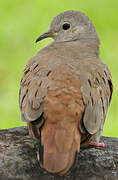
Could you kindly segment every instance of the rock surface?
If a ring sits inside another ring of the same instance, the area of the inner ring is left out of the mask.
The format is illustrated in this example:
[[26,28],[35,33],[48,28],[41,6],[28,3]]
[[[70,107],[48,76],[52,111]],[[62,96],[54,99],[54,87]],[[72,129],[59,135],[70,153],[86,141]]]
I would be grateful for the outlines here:
[[50,174],[39,167],[39,163],[36,156],[37,146],[36,142],[31,138],[30,137],[28,133],[27,127],[16,127],[18,128],[14,128],[5,130],[0,130],[0,180],[118,180],[118,138],[105,137],[101,137],[101,141],[105,142],[105,147],[90,147],[85,149],[81,149],[81,151],[78,155],[78,162],[75,168],[73,169],[64,176],[54,175]]

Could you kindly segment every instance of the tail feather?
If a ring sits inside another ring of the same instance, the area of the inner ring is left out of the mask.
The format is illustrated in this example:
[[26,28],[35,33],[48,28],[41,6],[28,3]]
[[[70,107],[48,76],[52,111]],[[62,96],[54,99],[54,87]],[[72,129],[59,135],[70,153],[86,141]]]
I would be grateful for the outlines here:
[[51,125],[47,125],[47,127],[44,126],[42,130],[42,141],[44,149],[44,155],[43,153],[44,159],[43,163],[44,164],[40,163],[41,167],[45,168],[48,171],[52,173],[60,173],[62,174],[68,171],[72,166],[74,162],[75,157],[75,153],[78,151],[79,153],[80,141],[80,137],[78,133],[78,141],[76,141],[75,135],[75,131],[77,131],[73,128],[68,130],[63,129],[63,130],[59,127],[52,124]]

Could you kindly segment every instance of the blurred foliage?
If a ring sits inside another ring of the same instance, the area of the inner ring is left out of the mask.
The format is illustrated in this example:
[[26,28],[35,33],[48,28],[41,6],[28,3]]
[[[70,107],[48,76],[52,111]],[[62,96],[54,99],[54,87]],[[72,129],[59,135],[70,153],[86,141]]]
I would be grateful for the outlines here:
[[23,73],[24,67],[27,61],[39,51],[43,47],[50,42],[50,39],[47,39],[41,42],[37,45],[34,43],[36,39],[40,34],[48,29],[50,22],[54,16],[64,11],[69,10],[78,10],[82,11],[87,14],[94,24],[101,40],[101,57],[105,62],[108,66],[111,72],[113,78],[114,90],[112,102],[109,110],[105,124],[103,135],[108,136],[113,136],[118,137],[118,104],[117,100],[118,88],[118,54],[117,56],[118,48],[118,24],[117,20],[118,10],[118,0],[71,0],[52,0],[48,1],[38,0],[33,1],[31,0],[0,0],[0,128],[8,128],[16,126],[25,125],[21,120],[18,101],[19,87],[20,80]]

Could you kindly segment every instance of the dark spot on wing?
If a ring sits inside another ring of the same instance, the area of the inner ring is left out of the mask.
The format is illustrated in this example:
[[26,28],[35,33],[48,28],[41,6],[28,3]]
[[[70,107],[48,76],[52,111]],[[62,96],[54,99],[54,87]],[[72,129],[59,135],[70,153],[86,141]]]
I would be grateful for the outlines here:
[[99,81],[97,77],[96,78],[97,83],[99,83]]
[[92,85],[90,79],[88,79],[88,82],[91,88]]
[[52,71],[50,70],[47,74],[48,77],[49,75]]
[[106,83],[106,82],[103,76],[102,78],[105,85]]
[[108,80],[108,81],[110,92],[109,104],[111,101],[113,89],[113,86],[111,80]]

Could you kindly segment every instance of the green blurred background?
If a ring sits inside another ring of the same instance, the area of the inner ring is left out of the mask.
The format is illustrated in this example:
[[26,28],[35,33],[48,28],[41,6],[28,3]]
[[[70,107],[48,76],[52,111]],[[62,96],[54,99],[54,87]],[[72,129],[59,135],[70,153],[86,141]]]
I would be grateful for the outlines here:
[[101,46],[100,50],[102,58],[108,66],[111,72],[113,78],[114,90],[112,102],[109,110],[105,124],[103,135],[107,136],[111,136],[118,137],[118,104],[117,100],[118,90],[118,0],[53,0],[48,1],[44,0],[34,0],[36,1],[28,0],[0,0],[0,128],[9,128],[17,126],[26,125],[21,121],[18,100],[19,86],[24,67],[27,61],[33,56],[42,48],[52,40],[48,39],[45,40],[36,45],[34,42],[39,35],[48,29],[50,22],[54,16],[64,11],[69,10],[78,10],[82,11],[88,15],[94,24],[99,35],[101,42]]

